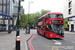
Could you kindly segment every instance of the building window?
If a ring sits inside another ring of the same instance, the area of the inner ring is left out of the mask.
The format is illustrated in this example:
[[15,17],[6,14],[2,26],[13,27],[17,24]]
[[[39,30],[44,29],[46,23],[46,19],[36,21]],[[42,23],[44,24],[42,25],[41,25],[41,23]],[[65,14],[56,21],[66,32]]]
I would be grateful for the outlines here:
[[0,14],[2,14],[2,6],[0,4]]
[[68,0],[71,1],[73,0]]
[[16,0],[16,4],[17,6],[17,2]]
[[72,14],[72,9],[73,8],[69,9],[69,14]]
[[75,21],[75,17],[71,17],[70,19],[69,17],[69,21]]
[[2,4],[2,0],[0,0],[0,4]]
[[72,21],[72,18],[69,18],[69,21]]
[[8,5],[9,4],[9,0],[7,0]]
[[6,0],[3,0],[4,4],[6,4]]
[[72,7],[72,2],[73,1],[69,2],[69,8]]
[[13,0],[13,3],[15,3],[15,0]]

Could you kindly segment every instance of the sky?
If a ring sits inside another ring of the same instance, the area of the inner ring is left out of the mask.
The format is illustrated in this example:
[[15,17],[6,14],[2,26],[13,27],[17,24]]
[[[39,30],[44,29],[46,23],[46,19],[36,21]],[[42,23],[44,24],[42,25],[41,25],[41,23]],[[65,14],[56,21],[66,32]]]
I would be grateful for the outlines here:
[[27,14],[28,12],[28,8],[29,2],[33,2],[34,3],[30,3],[30,12],[28,13],[34,13],[38,11],[40,12],[42,9],[46,10],[50,10],[52,12],[59,12],[63,13],[63,7],[64,3],[63,0],[24,0],[24,2],[21,2],[21,4],[23,7],[25,11],[24,13]]

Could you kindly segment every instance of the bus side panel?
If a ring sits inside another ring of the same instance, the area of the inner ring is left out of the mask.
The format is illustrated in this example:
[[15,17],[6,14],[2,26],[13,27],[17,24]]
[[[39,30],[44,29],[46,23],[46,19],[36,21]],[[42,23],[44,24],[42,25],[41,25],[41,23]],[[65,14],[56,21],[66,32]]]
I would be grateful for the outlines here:
[[37,33],[39,33],[38,24],[37,22]]
[[53,32],[47,31],[45,31],[46,36],[45,34],[45,36],[48,38],[56,38],[54,36],[56,35],[51,33]]
[[48,39],[49,35],[49,31],[45,31],[45,37],[47,37]]
[[39,30],[39,34],[43,36],[42,32],[43,31]]
[[64,37],[57,34],[53,33],[49,31],[45,31],[45,36],[48,38],[64,38]]

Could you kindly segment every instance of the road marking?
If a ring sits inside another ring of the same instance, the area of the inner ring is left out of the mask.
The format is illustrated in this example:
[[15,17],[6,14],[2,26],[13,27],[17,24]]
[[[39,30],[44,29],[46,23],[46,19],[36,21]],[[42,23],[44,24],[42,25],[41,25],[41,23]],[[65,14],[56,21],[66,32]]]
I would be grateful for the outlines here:
[[50,46],[52,50],[59,50],[59,49],[53,46]]
[[61,45],[62,43],[58,41],[53,39],[52,41],[56,42],[53,44]]
[[51,47],[49,45],[41,45],[44,46]]
[[72,43],[75,43],[73,40]]
[[53,46],[45,45],[41,45],[44,46],[51,47],[51,50],[59,50],[59,49]]
[[28,43],[30,50],[34,50],[34,48],[32,44],[31,43],[31,42],[34,37],[34,32],[32,36],[28,41]]

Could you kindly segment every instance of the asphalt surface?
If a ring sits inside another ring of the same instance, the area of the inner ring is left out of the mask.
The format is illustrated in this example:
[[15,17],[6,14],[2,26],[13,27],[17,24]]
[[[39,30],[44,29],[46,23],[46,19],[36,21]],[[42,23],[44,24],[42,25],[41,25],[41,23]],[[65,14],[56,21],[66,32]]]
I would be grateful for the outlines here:
[[35,34],[35,35],[31,42],[34,49],[35,50],[75,50],[75,35],[71,34],[73,35],[69,34],[71,35],[65,34],[65,37],[62,39],[49,39],[37,34],[37,31],[35,30],[31,30],[31,32]]

